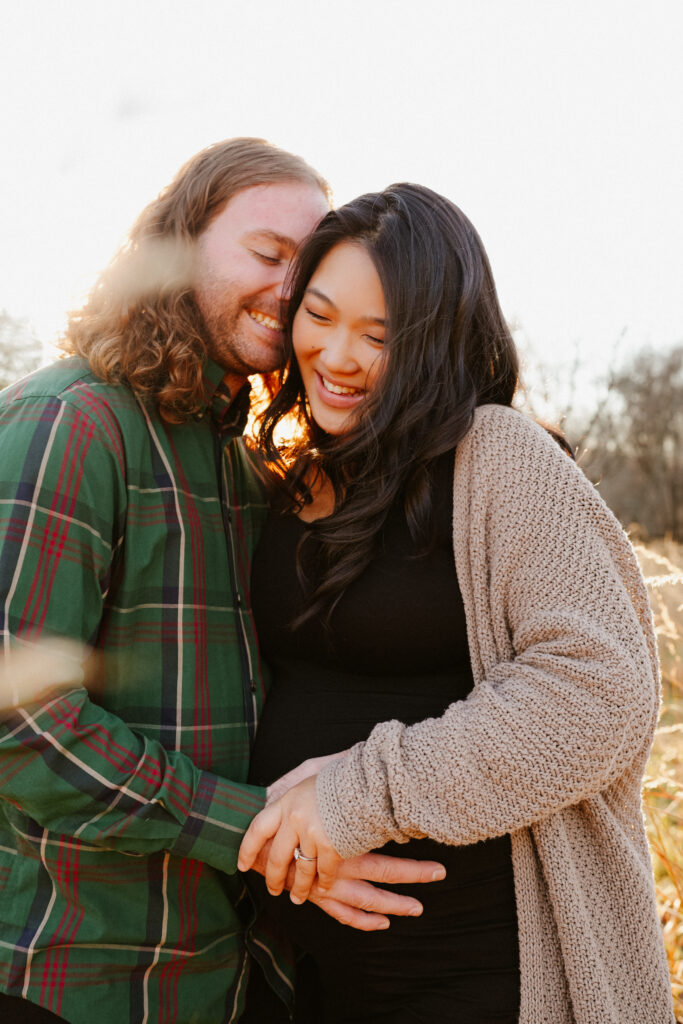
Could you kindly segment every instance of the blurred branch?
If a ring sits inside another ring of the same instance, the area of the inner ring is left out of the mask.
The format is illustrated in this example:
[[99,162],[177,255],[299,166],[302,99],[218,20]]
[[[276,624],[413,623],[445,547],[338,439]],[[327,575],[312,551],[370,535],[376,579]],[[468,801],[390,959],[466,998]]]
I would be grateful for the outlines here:
[[[647,536],[668,536],[683,541],[683,343],[665,352],[642,349],[621,365],[617,365],[618,338],[610,371],[602,379],[586,382],[583,362],[577,345],[571,359],[551,370],[536,359],[527,369],[532,384],[522,390],[520,405],[537,418],[560,426],[569,437],[582,467],[625,526],[638,523]],[[591,406],[586,402],[587,392],[591,397]]]

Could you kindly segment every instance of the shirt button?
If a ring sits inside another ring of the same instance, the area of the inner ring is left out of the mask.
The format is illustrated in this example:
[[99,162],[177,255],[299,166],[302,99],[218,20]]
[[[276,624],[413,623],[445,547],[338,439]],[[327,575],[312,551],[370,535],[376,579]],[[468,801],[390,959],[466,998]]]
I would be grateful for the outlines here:
[[236,598],[236,603],[240,608],[242,604],[242,602],[241,595],[237,593]]

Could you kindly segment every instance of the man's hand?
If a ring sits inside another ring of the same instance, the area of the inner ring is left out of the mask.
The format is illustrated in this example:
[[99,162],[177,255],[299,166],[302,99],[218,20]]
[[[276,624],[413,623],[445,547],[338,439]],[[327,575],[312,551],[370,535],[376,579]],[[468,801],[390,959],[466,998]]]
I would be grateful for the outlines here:
[[[444,867],[436,862],[405,859],[374,853],[368,854],[341,862],[337,876],[329,889],[323,891],[315,882],[308,899],[334,919],[347,926],[364,931],[384,930],[390,925],[389,916],[419,916],[422,912],[422,904],[416,899],[379,888],[371,882],[377,882],[382,885],[427,883],[444,879],[446,873]],[[264,875],[271,843],[266,843],[252,868]],[[291,865],[284,888],[290,888],[294,881],[294,866]]]

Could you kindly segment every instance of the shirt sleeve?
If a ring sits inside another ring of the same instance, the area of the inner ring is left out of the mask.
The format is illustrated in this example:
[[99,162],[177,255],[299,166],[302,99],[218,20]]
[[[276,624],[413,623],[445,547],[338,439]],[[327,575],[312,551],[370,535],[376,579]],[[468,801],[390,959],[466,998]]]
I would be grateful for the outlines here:
[[[144,854],[164,850],[201,860],[222,871],[234,872],[242,835],[265,801],[264,789],[230,781],[198,768],[184,752],[170,751],[95,702],[83,686],[74,686],[27,706],[3,711],[0,723],[0,781],[10,817],[14,806],[51,832],[69,835],[94,845],[131,854]],[[91,645],[96,640],[116,551],[121,543],[126,504],[125,461],[114,416],[91,416],[87,410],[59,399],[25,397],[6,404],[0,414],[0,606],[4,650],[16,644],[29,645],[52,636],[69,637]],[[145,686],[143,678],[130,684]]]
[[619,525],[575,464],[534,424],[504,409],[505,415],[488,417],[469,447],[475,454],[456,469],[456,528],[463,531],[458,548],[468,553],[458,568],[463,596],[468,593],[468,631],[476,684],[468,699],[451,704],[442,717],[407,726],[395,721],[382,723],[344,759],[324,768],[317,786],[322,822],[341,856],[353,856],[388,842],[428,835],[448,844],[470,844],[529,826],[562,809],[604,793],[611,786],[617,804],[620,792],[637,791],[656,722],[658,703],[656,659],[646,592],[633,555]]

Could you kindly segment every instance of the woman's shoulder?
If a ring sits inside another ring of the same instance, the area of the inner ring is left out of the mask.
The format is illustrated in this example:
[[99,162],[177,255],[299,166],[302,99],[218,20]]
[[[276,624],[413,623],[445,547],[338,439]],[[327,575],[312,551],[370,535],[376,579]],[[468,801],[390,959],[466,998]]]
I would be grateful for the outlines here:
[[576,528],[579,534],[593,528],[616,550],[632,552],[623,529],[594,486],[577,464],[543,426],[519,410],[497,405],[485,405],[476,410],[472,427],[458,447],[456,455],[454,489],[454,515],[456,520],[465,521],[473,515],[505,523],[508,532],[541,535],[545,527],[570,534]]
[[518,443],[534,445],[545,445],[549,442],[559,448],[554,436],[542,425],[522,411],[511,407],[495,404],[484,404],[475,410],[472,426],[464,439],[485,444],[488,439],[497,439],[514,440]]
[[555,437],[543,426],[521,411],[506,406],[490,404],[481,406],[476,409],[470,429],[458,446],[457,461],[461,468],[476,462],[477,474],[489,474],[495,479],[511,474],[517,477],[529,474],[533,477],[558,474],[588,482],[582,472]]
[[579,514],[584,521],[590,520],[609,532],[624,532],[596,489],[581,469],[546,428],[521,411],[498,405],[485,405],[477,409],[470,430],[458,447],[455,466],[454,496],[456,511],[463,514],[476,508],[480,513],[487,509],[487,514],[504,515],[537,527],[547,518],[552,507],[557,514]]

